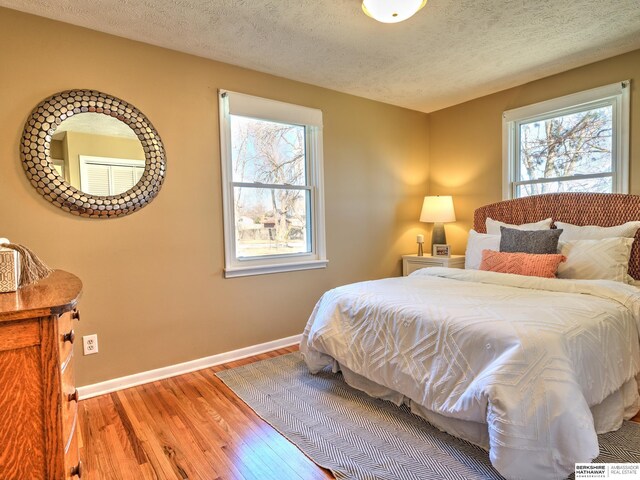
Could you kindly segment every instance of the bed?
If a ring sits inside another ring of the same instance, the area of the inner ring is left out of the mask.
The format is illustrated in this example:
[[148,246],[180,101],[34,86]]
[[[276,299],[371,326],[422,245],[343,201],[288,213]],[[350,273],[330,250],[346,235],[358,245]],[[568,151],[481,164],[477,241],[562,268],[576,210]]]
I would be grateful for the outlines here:
[[[330,366],[342,372],[347,383],[375,397],[410,405],[411,410],[442,430],[487,449],[493,466],[506,478],[543,479],[566,478],[577,462],[589,462],[598,455],[597,434],[615,430],[640,410],[638,387],[640,380],[640,289],[633,285],[607,280],[550,279],[481,271],[435,268],[418,270],[410,276],[357,283],[327,291],[318,302],[305,328],[300,349],[312,373]],[[484,232],[487,217],[511,224],[525,224],[546,218],[581,225],[613,226],[631,220],[640,220],[640,196],[609,194],[549,194],[491,204],[475,211],[474,230]],[[629,273],[636,281],[640,276],[639,232],[630,250]]]

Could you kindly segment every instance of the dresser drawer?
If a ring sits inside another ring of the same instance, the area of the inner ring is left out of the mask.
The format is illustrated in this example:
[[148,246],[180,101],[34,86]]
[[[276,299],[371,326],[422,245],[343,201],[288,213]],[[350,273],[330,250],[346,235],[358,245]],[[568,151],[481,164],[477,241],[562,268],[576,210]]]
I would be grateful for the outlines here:
[[41,341],[40,322],[37,320],[27,320],[4,325],[0,329],[0,352],[9,351],[39,345]]
[[65,453],[64,460],[65,480],[70,479],[76,480],[82,477],[82,466],[79,460],[78,439],[77,430],[78,426],[75,422],[75,427],[69,440],[69,442],[64,446],[68,447]]
[[73,347],[73,343],[75,339],[73,312],[68,312],[61,315],[58,319],[58,343],[61,361],[64,365],[65,359],[68,359]]
[[69,360],[61,376],[61,396],[63,433],[62,438],[66,445],[72,432],[74,423],[76,422],[77,410],[77,391],[75,386],[73,354],[71,351]]

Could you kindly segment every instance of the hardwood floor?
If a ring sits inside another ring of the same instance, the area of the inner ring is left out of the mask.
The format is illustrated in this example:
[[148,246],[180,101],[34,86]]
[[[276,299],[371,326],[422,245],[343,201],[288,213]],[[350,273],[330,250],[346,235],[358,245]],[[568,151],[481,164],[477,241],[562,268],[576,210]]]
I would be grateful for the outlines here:
[[218,371],[295,351],[295,346],[192,373],[85,400],[79,403],[81,431],[80,450],[84,465],[83,480],[170,479],[199,479],[203,480],[224,479],[272,479],[285,480],[330,479],[334,476],[316,465],[268,424],[260,418],[214,375]]
[[[100,480],[156,479],[160,480],[269,479],[286,480],[329,479],[334,478],[329,472],[317,466],[292,444],[258,416],[214,375],[218,371],[296,351],[298,347],[290,347],[188,374],[132,388],[80,402],[80,450],[85,468],[83,479]],[[632,420],[640,422],[640,413]]]

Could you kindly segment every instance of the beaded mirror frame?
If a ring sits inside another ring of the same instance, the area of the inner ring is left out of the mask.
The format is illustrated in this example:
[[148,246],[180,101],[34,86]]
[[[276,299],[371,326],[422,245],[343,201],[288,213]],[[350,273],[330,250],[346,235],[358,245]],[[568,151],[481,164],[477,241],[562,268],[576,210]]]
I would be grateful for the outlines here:
[[[67,212],[84,217],[103,218],[116,217],[128,215],[148,205],[159,193],[166,175],[166,162],[164,146],[158,133],[145,115],[132,105],[121,99],[95,90],[75,89],[60,92],[48,97],[36,106],[26,122],[20,146],[22,165],[31,184],[44,198]],[[120,120],[133,130],[143,146],[145,158],[145,168],[141,178],[132,188],[118,195],[106,196],[99,196],[88,194],[76,188],[58,174],[53,165],[50,154],[51,140],[58,126],[66,119],[74,115],[87,112],[103,114]]]

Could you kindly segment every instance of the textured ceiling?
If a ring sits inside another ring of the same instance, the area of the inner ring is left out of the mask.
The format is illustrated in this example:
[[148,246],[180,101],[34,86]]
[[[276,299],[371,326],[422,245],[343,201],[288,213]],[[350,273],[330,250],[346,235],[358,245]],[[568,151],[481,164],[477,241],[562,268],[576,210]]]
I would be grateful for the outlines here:
[[388,103],[428,112],[632,50],[640,48],[640,0],[430,0],[424,9],[407,21],[396,24],[381,24],[364,15],[358,0],[1,0],[0,5],[117,35]]
[[69,131],[83,133],[95,134],[116,137],[136,139],[138,138],[134,131],[126,124],[115,118],[97,113],[80,113],[66,119],[56,128],[56,135],[60,135],[64,132]]

